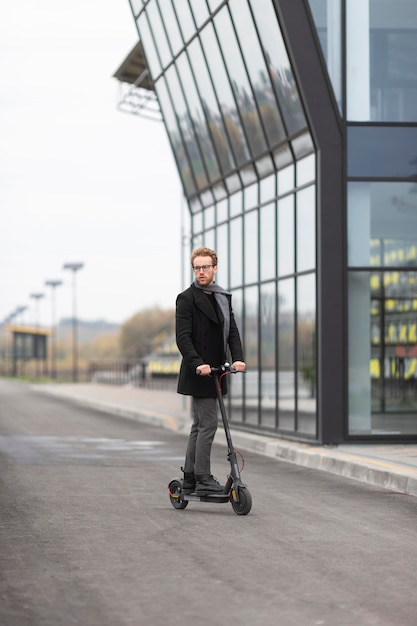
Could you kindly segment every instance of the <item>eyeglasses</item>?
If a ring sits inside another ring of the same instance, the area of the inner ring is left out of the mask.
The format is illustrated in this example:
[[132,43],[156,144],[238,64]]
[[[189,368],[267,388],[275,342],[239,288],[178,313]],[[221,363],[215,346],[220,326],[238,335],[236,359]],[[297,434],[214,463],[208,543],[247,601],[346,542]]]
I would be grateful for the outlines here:
[[194,273],[195,272],[201,272],[199,271],[207,272],[209,268],[214,267],[213,265],[204,265],[200,266],[193,266]]

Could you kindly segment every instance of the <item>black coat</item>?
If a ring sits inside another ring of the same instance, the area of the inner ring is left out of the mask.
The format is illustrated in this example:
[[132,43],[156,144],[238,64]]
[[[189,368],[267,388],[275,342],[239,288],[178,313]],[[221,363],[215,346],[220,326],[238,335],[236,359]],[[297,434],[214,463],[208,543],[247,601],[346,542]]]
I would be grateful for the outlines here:
[[[218,308],[218,316],[208,298],[214,298],[214,294],[209,296],[193,285],[177,296],[176,303],[176,339],[178,348],[183,358],[180,369],[177,391],[181,394],[199,397],[217,397],[213,377],[200,376],[195,373],[197,366],[204,364],[219,366],[227,360],[223,345],[223,316]],[[234,317],[231,304],[231,296],[228,296],[230,313],[230,329],[228,343],[232,362],[244,360],[241,341]],[[222,384],[222,392],[226,393],[227,388],[224,376]]]

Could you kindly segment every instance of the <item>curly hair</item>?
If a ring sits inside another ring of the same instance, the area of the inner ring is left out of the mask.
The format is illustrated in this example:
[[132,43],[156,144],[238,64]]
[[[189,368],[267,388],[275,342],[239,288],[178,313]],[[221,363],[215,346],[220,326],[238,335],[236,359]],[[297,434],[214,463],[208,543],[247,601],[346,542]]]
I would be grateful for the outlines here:
[[218,259],[216,254],[212,249],[205,247],[200,247],[195,249],[192,253],[191,258],[191,265],[193,266],[194,261],[196,257],[205,257],[209,256],[211,258],[213,266],[216,267],[217,265]]

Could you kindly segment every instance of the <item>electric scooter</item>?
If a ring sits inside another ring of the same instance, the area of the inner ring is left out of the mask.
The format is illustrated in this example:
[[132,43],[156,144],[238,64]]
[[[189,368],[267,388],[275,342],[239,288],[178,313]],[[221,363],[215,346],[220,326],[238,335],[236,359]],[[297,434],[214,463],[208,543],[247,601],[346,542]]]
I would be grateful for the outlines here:
[[211,372],[216,388],[218,400],[228,447],[227,459],[230,463],[230,473],[227,477],[223,492],[216,492],[211,494],[199,495],[195,493],[187,494],[183,494],[183,479],[178,477],[172,480],[168,486],[168,492],[171,504],[176,509],[185,509],[190,502],[225,503],[230,502],[234,511],[238,515],[246,515],[250,512],[252,505],[252,500],[251,495],[246,485],[241,481],[240,470],[238,464],[237,454],[233,446],[229,425],[221,389],[221,382],[224,375],[239,373],[228,363],[217,367],[212,367]]

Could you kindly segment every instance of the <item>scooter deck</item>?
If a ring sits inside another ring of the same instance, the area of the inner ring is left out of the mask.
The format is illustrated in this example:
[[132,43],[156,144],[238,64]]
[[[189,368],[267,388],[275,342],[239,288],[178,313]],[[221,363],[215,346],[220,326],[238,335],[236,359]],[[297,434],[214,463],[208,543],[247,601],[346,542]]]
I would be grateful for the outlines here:
[[230,498],[230,493],[222,493],[200,494],[193,493],[191,494],[185,494],[182,496],[185,501],[206,502],[211,502],[220,503],[229,502]]

